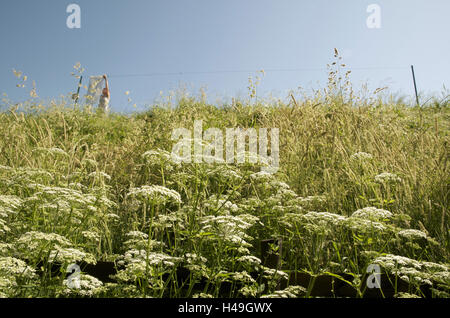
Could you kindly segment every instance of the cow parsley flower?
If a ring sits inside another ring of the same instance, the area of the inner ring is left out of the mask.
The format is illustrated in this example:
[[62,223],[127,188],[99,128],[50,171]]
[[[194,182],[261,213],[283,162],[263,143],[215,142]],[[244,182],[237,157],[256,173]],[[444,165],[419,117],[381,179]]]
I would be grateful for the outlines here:
[[214,298],[214,296],[210,294],[204,293],[197,293],[193,295],[192,298]]
[[169,189],[165,187],[156,185],[149,186],[145,185],[138,188],[131,188],[127,196],[134,196],[146,198],[160,202],[172,201],[176,203],[182,203],[181,197],[179,193],[174,190]]
[[71,245],[71,242],[66,238],[62,236],[55,233],[46,233],[35,231],[31,231],[24,234],[17,240],[17,244],[27,248],[27,250],[31,251],[39,249],[43,246],[55,246],[67,247]]
[[411,229],[406,229],[398,232],[398,235],[409,240],[424,239],[428,238],[427,237],[427,234],[419,230]]
[[77,263],[81,261],[85,261],[87,263],[92,264],[96,264],[96,259],[92,254],[84,252],[74,248],[65,248],[57,247],[49,253],[49,262],[54,262],[66,264],[71,263]]
[[394,297],[397,298],[421,298],[421,297],[417,295],[404,292],[402,292],[395,294]]
[[100,236],[97,232],[89,231],[82,231],[82,236],[88,240],[92,242],[98,243],[100,240]]
[[384,172],[375,176],[375,182],[384,184],[387,183],[398,183],[402,181],[402,179],[395,174],[387,172]]
[[79,277],[75,278],[76,282],[76,286],[69,284],[69,280],[65,279],[63,282],[64,286],[68,286],[57,294],[61,296],[75,296],[77,295],[85,297],[92,297],[97,295],[103,291],[103,283],[95,277],[82,273]]
[[0,257],[0,276],[18,276],[30,279],[36,278],[36,271],[25,263],[25,262],[19,259],[12,257]]
[[279,290],[274,292],[271,294],[261,296],[261,298],[296,298],[300,295],[306,293],[306,289],[302,286],[292,285],[293,286],[289,286],[283,290]]
[[365,207],[354,212],[351,216],[353,218],[367,219],[369,220],[378,221],[391,218],[392,217],[392,213],[386,210],[373,207]]
[[0,220],[0,234],[4,234],[10,231],[11,229],[6,225],[6,221],[1,219]]
[[264,277],[267,279],[272,279],[277,278],[286,279],[286,281],[289,277],[290,276],[286,273],[280,270],[269,268],[262,266],[263,272]]
[[261,264],[261,260],[258,258],[254,256],[250,255],[246,255],[238,258],[237,261],[251,265],[257,266]]
[[423,262],[397,255],[388,254],[376,258],[372,263],[377,264],[384,268],[388,271],[400,277],[401,279],[411,283],[432,285],[432,280],[446,284],[450,283],[450,269],[447,265],[429,262]]
[[230,215],[220,215],[218,216],[205,216],[200,219],[200,223],[202,232],[211,232],[215,233],[216,237],[233,244],[244,246],[251,246],[246,240],[251,238],[244,231],[254,225],[255,219],[253,216],[245,215],[234,216]]
[[373,159],[373,157],[370,153],[362,152],[359,152],[352,154],[350,157],[351,160],[368,160]]
[[194,253],[186,253],[184,256],[188,264],[205,263],[207,262],[207,259],[205,257],[198,255]]
[[39,260],[45,255],[52,250],[58,247],[70,247],[72,244],[68,239],[62,236],[55,233],[46,233],[35,231],[31,231],[22,235],[16,242],[16,247],[22,258],[26,259]]
[[255,279],[253,279],[247,271],[244,271],[240,272],[235,272],[231,273],[231,277],[233,280],[243,282],[248,284],[249,283],[256,283]]
[[267,182],[273,180],[273,174],[269,173],[265,171],[259,171],[261,172],[254,173],[250,175],[250,179],[260,182]]
[[12,214],[16,212],[17,208],[18,210],[24,201],[20,198],[16,196],[12,195],[0,195],[0,209],[7,212]]
[[320,225],[328,226],[331,225],[338,225],[342,224],[342,222],[346,220],[346,217],[337,214],[326,212],[309,212],[302,216],[305,221],[310,222]]
[[357,217],[349,217],[351,218],[347,218],[344,224],[346,227],[354,231],[368,232],[377,231],[382,232],[386,230],[387,230],[387,226],[379,222],[373,221],[369,219],[364,219]]

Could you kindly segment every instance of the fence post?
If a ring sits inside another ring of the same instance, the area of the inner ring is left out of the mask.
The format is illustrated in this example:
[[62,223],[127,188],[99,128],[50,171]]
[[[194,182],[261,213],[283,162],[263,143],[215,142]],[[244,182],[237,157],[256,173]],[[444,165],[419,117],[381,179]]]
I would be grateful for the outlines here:
[[417,90],[416,81],[415,77],[414,68],[412,64],[411,66],[412,75],[413,79],[414,87],[415,91],[416,101],[417,106],[420,106],[419,101]]

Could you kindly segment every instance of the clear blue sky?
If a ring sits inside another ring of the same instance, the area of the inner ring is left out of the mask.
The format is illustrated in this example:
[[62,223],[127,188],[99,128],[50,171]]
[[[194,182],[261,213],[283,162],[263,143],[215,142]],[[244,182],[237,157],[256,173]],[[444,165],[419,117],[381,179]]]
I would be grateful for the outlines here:
[[[334,46],[344,54],[344,62],[354,69],[351,78],[356,87],[367,81],[373,87],[388,85],[392,91],[412,96],[413,89],[409,65],[414,64],[419,90],[424,93],[440,92],[443,85],[450,87],[449,75],[450,71],[450,0],[317,0],[313,1],[299,0],[76,0],[69,1],[55,0],[1,0],[0,5],[0,93],[6,92],[10,98],[17,101],[26,99],[32,79],[36,81],[38,95],[42,98],[58,97],[74,91],[77,83],[70,74],[76,61],[86,68],[85,75],[110,74],[111,106],[114,111],[132,111],[134,102],[141,109],[155,100],[161,90],[165,94],[185,83],[195,94],[203,85],[212,101],[217,96],[247,96],[248,75],[257,70],[312,68],[316,70],[289,72],[267,72],[259,88],[259,94],[272,94],[285,98],[289,89],[323,87],[327,79],[326,64],[332,62]],[[81,29],[68,29],[66,7],[71,3],[77,3],[81,8]],[[381,29],[369,29],[366,24],[368,4],[379,4],[381,11]],[[188,72],[237,71],[241,72],[169,75],[141,77],[121,77],[116,75]],[[17,81],[12,72],[13,67],[28,76],[27,89],[16,88]],[[126,91],[130,91],[131,105],[127,100]],[[377,69],[359,69],[367,67]]]

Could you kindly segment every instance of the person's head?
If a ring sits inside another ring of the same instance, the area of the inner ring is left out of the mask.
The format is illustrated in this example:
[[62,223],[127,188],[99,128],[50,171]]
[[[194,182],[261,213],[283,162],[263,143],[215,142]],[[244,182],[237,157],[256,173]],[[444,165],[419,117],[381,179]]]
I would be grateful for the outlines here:
[[105,97],[106,96],[108,95],[108,89],[107,88],[103,88],[102,93]]

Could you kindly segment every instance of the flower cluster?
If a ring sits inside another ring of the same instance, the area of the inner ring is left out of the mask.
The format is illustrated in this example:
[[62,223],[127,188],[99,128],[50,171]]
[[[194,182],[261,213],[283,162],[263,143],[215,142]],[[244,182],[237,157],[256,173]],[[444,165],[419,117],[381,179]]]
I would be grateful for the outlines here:
[[134,196],[143,198],[153,200],[160,203],[164,203],[170,201],[177,203],[182,203],[181,197],[179,193],[174,190],[169,189],[165,187],[157,185],[147,186],[149,185],[145,185],[137,188],[131,188],[127,196]]
[[32,279],[36,277],[36,271],[25,263],[25,262],[19,259],[12,257],[0,257],[0,276],[9,277],[11,276],[16,277],[21,277],[29,279]]
[[115,276],[118,280],[126,282],[133,282],[140,278],[158,277],[163,272],[171,268],[175,267],[175,264],[183,260],[178,257],[174,257],[163,253],[151,252],[141,249],[142,250],[131,249],[124,254],[122,264],[126,264],[124,269],[119,271]]
[[370,153],[362,152],[359,152],[352,154],[350,157],[351,160],[369,160],[373,158],[373,157]]
[[411,229],[406,229],[399,231],[397,234],[401,237],[405,238],[409,240],[414,240],[427,239],[427,234],[419,230]]
[[352,218],[369,219],[367,220],[378,221],[392,218],[392,213],[389,211],[383,209],[379,209],[374,207],[365,207],[354,212],[351,216]]
[[57,246],[56,248],[50,251],[49,258],[49,262],[54,262],[63,264],[76,263],[83,261],[90,264],[96,264],[96,260],[94,256],[88,253],[79,250],[74,248],[63,248]]
[[306,290],[304,287],[295,285],[290,285],[292,286],[289,286],[283,290],[279,290],[274,292],[274,293],[261,296],[261,298],[296,298],[303,294],[306,294]]
[[436,263],[419,261],[402,256],[389,254],[377,257],[372,263],[379,265],[389,272],[398,276],[403,280],[411,283],[433,285],[432,282],[435,281],[448,284],[450,281],[450,266]]
[[251,246],[246,240],[252,238],[244,232],[253,225],[259,220],[257,217],[251,215],[245,214],[235,216],[230,215],[210,216],[206,216],[201,218],[200,225],[202,226],[201,231],[204,232],[210,232],[214,233],[217,237],[229,243],[244,246]]
[[302,216],[304,220],[321,226],[337,226],[342,224],[342,222],[346,220],[346,217],[337,214],[326,212],[309,212]]
[[24,234],[18,239],[16,243],[16,247],[22,257],[22,258],[37,261],[41,260],[44,255],[56,248],[60,248],[69,247],[73,244],[66,238],[62,236],[55,233],[44,233],[36,231],[31,231]]
[[58,292],[58,295],[67,297],[71,296],[92,297],[97,295],[104,291],[103,284],[101,281],[94,277],[86,274],[81,273],[79,277],[74,278],[70,285],[68,279],[63,280],[63,285],[67,287],[62,290]]
[[383,184],[388,183],[398,183],[402,181],[402,179],[396,175],[397,174],[387,172],[383,172],[383,173],[376,175],[374,179],[375,179],[375,182]]

